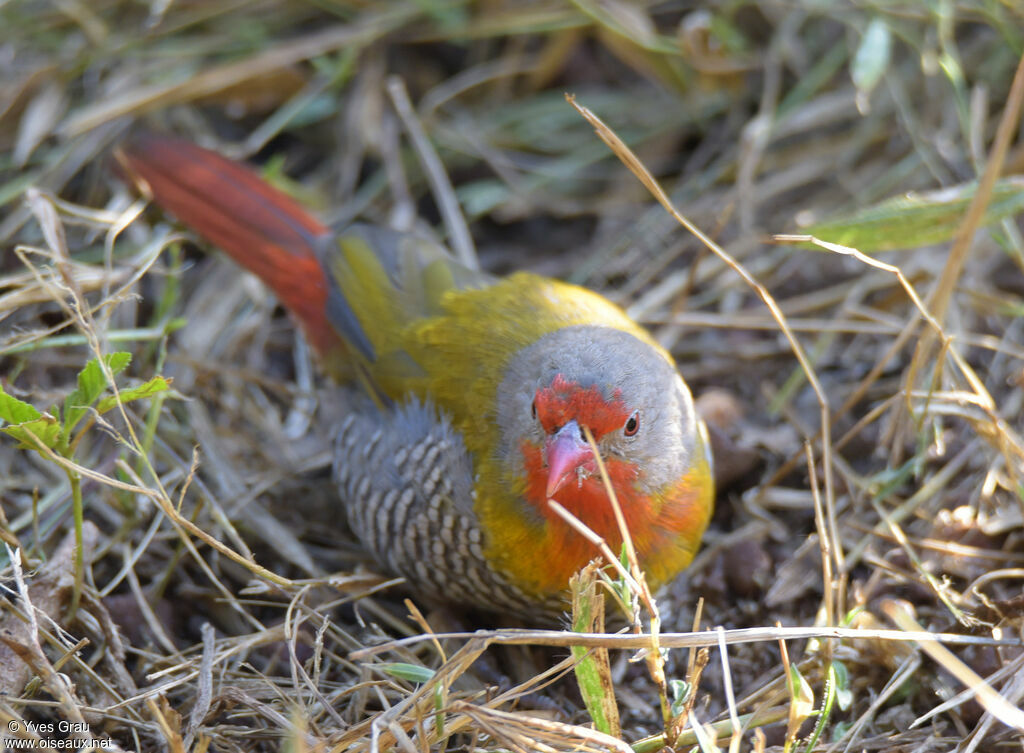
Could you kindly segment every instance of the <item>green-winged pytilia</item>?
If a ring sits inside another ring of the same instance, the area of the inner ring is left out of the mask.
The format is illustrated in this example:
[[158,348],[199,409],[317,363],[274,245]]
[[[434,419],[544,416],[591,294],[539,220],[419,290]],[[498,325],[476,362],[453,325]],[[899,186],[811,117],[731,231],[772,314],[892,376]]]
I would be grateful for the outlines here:
[[358,539],[388,572],[406,578],[415,592],[430,600],[520,612],[563,603],[570,577],[600,552],[552,510],[547,500],[556,500],[619,552],[623,540],[583,426],[593,433],[651,588],[667,583],[691,562],[709,520],[714,496],[707,439],[689,393],[670,355],[616,305],[584,288],[524,272],[498,279],[458,264],[444,249],[418,236],[358,223],[335,233],[249,169],[193,144],[158,135],[143,135],[121,149],[120,161],[160,206],[260,277],[299,321],[326,368],[339,382],[356,384],[371,396],[336,427],[335,476],[340,502]]

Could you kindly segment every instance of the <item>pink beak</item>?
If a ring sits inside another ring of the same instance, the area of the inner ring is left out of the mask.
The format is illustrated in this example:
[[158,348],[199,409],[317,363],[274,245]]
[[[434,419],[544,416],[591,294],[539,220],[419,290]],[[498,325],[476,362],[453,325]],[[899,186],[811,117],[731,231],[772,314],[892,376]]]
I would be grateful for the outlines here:
[[548,469],[548,478],[545,495],[549,499],[568,482],[577,477],[577,469],[588,461],[593,461],[593,454],[589,445],[581,435],[580,426],[574,419],[565,424],[552,436],[545,441],[545,451]]

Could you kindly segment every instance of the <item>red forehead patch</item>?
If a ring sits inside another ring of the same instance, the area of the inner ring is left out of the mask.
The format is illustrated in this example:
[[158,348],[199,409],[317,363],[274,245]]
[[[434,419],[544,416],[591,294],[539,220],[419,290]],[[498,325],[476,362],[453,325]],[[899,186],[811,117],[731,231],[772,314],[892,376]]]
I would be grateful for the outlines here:
[[611,431],[621,429],[630,414],[621,396],[621,390],[615,389],[612,399],[606,399],[595,385],[583,389],[577,382],[568,380],[560,374],[555,377],[550,386],[538,389],[534,399],[537,417],[546,432],[551,433],[574,418],[581,425],[588,426],[596,439]]

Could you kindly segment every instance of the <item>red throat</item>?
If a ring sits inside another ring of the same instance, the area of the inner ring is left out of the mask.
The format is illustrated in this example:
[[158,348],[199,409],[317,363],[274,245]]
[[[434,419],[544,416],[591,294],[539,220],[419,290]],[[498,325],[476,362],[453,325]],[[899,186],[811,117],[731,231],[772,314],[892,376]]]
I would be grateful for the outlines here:
[[[521,447],[526,473],[525,498],[547,522],[552,558],[549,563],[552,577],[564,584],[570,576],[589,561],[599,555],[599,550],[579,533],[571,528],[548,504],[549,468],[545,460],[543,448],[524,442]],[[615,553],[621,547],[622,537],[602,479],[595,468],[593,472],[571,477],[559,485],[551,497],[605,540]],[[612,458],[605,458],[605,466],[634,540],[645,533],[642,529],[650,519],[649,500],[644,499],[633,484],[638,473],[634,465]]]
[[[615,457],[607,457],[605,466],[625,518],[627,528],[652,585],[662,584],[690,561],[710,514],[712,490],[707,463],[701,463],[668,487],[653,493],[645,493],[636,487],[639,468]],[[535,541],[547,555],[529,573],[530,580],[541,592],[562,590],[571,576],[590,561],[600,556],[599,549],[559,517],[547,503],[546,487],[549,473],[543,447],[524,441],[520,447],[524,462],[525,480],[524,499],[543,521],[541,538]],[[618,553],[622,545],[622,536],[599,475],[595,474],[569,480],[555,492],[553,498],[605,540],[612,552]]]

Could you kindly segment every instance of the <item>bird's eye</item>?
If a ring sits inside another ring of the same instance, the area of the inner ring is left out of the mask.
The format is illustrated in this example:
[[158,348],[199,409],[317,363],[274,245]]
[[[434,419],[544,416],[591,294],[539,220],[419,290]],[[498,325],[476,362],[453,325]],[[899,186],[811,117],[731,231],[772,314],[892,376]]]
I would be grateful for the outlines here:
[[537,418],[537,412],[536,401],[534,400],[531,405],[531,414],[533,419],[536,420]]
[[635,436],[639,429],[640,423],[639,409],[632,414],[623,427],[623,434],[628,437]]

